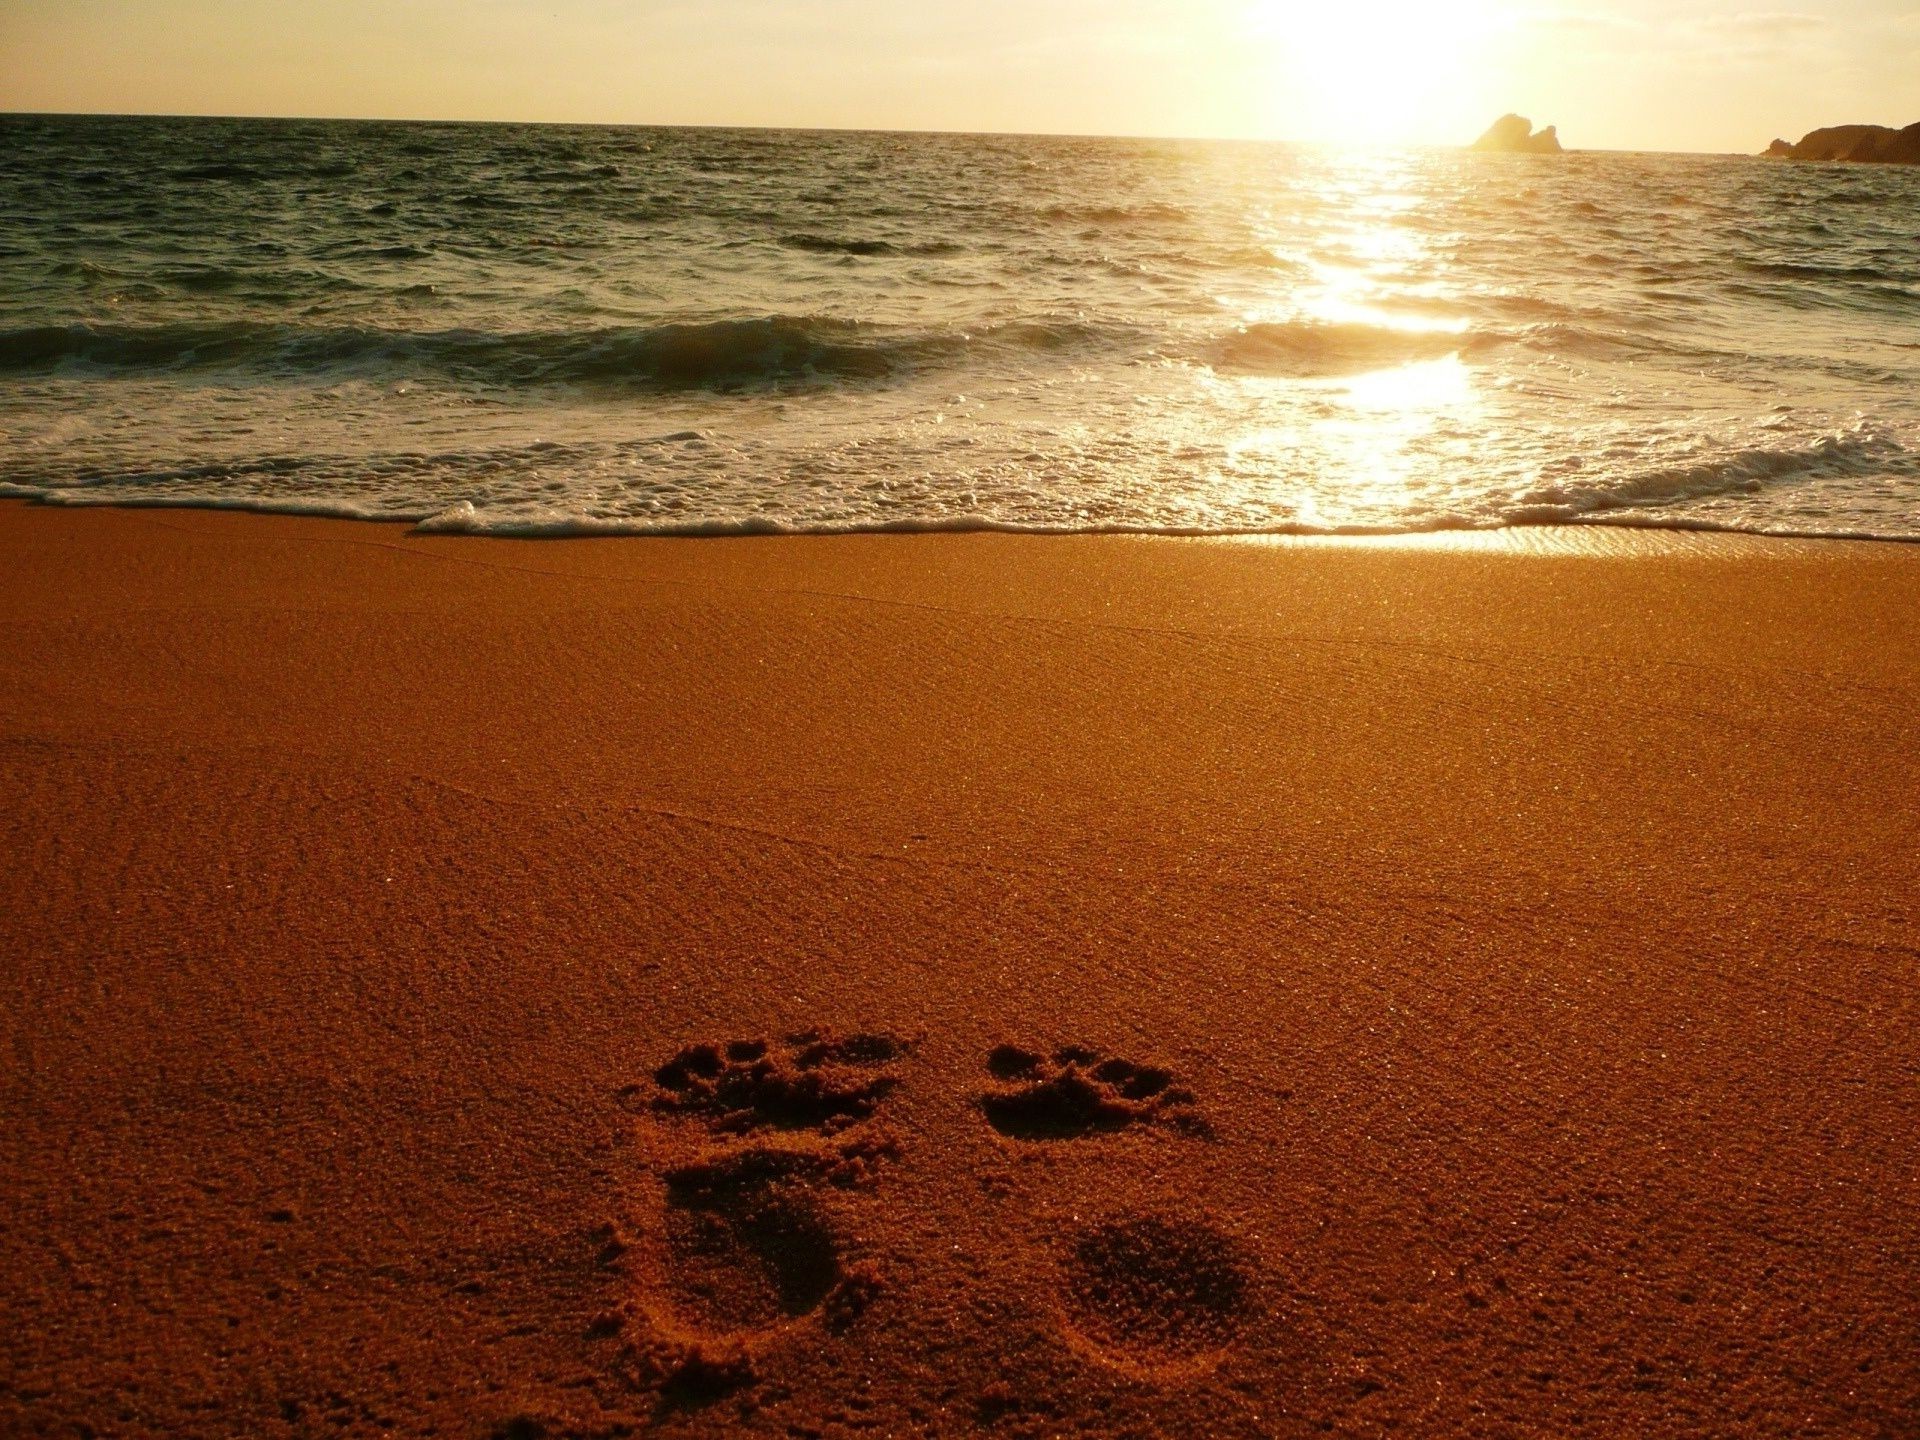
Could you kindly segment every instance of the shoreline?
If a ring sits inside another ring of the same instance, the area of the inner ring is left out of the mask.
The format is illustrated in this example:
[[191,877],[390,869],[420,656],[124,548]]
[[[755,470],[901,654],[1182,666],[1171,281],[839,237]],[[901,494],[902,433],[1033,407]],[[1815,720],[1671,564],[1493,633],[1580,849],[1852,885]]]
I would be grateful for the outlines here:
[[[239,501],[69,501],[29,492],[25,485],[0,485],[0,506],[17,505],[45,509],[222,513],[402,528],[409,535],[513,541],[618,540],[750,540],[995,535],[1050,539],[1104,538],[1216,541],[1282,541],[1380,543],[1471,541],[1472,537],[1512,535],[1534,538],[1566,532],[1587,538],[1568,541],[1568,549],[1586,553],[1608,550],[1611,533],[1642,534],[1658,537],[1700,535],[1764,541],[1920,545],[1920,534],[1878,534],[1864,531],[1754,530],[1709,522],[1644,518],[1594,518],[1492,525],[1442,525],[1410,530],[1253,528],[1233,530],[1158,529],[1149,527],[1051,528],[966,518],[947,523],[910,522],[831,529],[776,529],[744,524],[736,529],[695,525],[680,529],[624,530],[621,522],[580,518],[515,529],[463,529],[452,525],[433,527],[436,516],[396,517],[345,514]],[[1536,552],[1553,546],[1528,543],[1522,547]]]
[[[0,503],[0,815],[12,879],[0,908],[0,1085],[11,1121],[1,1148],[1,1429],[116,1433],[933,1434],[1895,1434],[1920,1421],[1911,1296],[1920,1277],[1920,985],[1920,552],[1904,545],[1591,526],[1363,538],[914,535],[587,539],[536,548],[359,522],[209,510],[80,508]],[[764,1065],[777,1083],[703,1089],[708,1065]]]

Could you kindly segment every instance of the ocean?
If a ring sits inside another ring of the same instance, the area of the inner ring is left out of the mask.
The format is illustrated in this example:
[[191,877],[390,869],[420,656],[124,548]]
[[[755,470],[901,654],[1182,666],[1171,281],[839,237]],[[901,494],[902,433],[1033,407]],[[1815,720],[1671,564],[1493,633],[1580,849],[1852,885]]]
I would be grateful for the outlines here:
[[1040,137],[461,124],[0,116],[0,494],[63,503],[242,507],[414,522],[426,529],[524,535],[1002,529],[1178,533],[1393,533],[1538,524],[1601,523],[1920,539],[1920,170],[1655,154],[1490,155],[1451,150],[1342,152],[1274,144]]

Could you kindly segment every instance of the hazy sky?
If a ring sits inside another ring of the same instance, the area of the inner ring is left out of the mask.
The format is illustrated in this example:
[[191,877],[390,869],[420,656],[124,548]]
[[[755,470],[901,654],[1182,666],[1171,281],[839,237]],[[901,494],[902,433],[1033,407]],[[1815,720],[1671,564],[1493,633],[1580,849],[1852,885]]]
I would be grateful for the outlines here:
[[1571,147],[1754,151],[1824,123],[1920,121],[1920,0],[1776,0],[1777,9],[1715,0],[1305,0],[676,0],[0,0],[0,110],[371,116],[1239,136],[1309,140],[1463,142],[1509,108],[1554,124]]

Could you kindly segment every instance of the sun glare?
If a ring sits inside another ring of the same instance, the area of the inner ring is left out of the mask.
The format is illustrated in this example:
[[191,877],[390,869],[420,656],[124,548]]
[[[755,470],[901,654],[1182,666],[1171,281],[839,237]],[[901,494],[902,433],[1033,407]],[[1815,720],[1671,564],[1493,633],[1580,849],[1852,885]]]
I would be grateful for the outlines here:
[[1255,0],[1246,13],[1248,29],[1270,56],[1276,86],[1269,116],[1277,133],[1323,142],[1374,145],[1446,141],[1456,137],[1436,131],[1436,114],[1448,112],[1447,99],[1472,77],[1489,46],[1495,26],[1494,0],[1355,0],[1335,5],[1288,0]]

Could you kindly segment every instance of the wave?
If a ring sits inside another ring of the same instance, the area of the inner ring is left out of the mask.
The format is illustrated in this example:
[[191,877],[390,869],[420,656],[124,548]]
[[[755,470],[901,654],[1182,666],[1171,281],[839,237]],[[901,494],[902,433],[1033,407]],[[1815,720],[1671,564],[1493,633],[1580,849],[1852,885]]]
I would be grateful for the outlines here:
[[1205,357],[1217,368],[1250,373],[1306,377],[1347,374],[1457,353],[1471,342],[1469,336],[1457,332],[1349,322],[1292,321],[1250,324],[1214,341]]
[[1832,265],[1775,261],[1758,261],[1741,259],[1734,263],[1746,272],[1771,278],[1805,280],[1820,282],[1861,281],[1887,281],[1901,279],[1901,272],[1874,265]]
[[[624,536],[686,539],[810,535],[1004,534],[1038,536],[1084,535],[1236,540],[1280,537],[1304,541],[1389,541],[1410,536],[1485,535],[1503,531],[1557,532],[1588,554],[1604,546],[1594,543],[1599,535],[1627,530],[1760,536],[1770,539],[1845,540],[1920,544],[1920,535],[1859,528],[1818,529],[1724,522],[1701,518],[1629,514],[1564,521],[1491,520],[1454,514],[1435,515],[1397,525],[1319,524],[1297,521],[1233,525],[1209,525],[1164,521],[1024,521],[979,514],[959,514],[927,518],[854,520],[809,524],[758,518],[659,521],[553,513],[544,515],[492,514],[465,502],[410,524],[413,532],[531,540]],[[391,514],[335,514],[340,518],[392,520]],[[208,508],[245,508],[265,511],[269,508],[223,504]],[[1576,531],[1590,538],[1584,545],[1569,540]]]
[[898,253],[896,247],[889,242],[877,240],[843,240],[807,234],[784,236],[780,242],[784,247],[814,253],[860,256],[884,256]]
[[1299,274],[1309,273],[1310,268],[1302,259],[1281,253],[1272,245],[1249,244],[1224,248],[1214,253],[1201,252],[1197,254],[1178,252],[1156,258],[1190,264],[1198,263],[1229,270],[1279,270]]
[[572,168],[538,167],[523,172],[519,178],[529,183],[579,185],[596,180],[619,179],[621,174],[620,169],[610,163]]
[[181,266],[158,271],[155,278],[179,290],[202,294],[215,294],[230,291],[245,284],[249,278],[239,271],[217,266]]
[[[59,505],[238,509],[410,523],[422,531],[524,537],[630,534],[671,536],[986,531],[1045,534],[1373,536],[1587,525],[1920,542],[1920,532],[1894,512],[1838,509],[1792,500],[1795,485],[1853,479],[1871,483],[1920,477],[1920,453],[1902,433],[1859,421],[1823,436],[1759,447],[1508,493],[1457,494],[1438,504],[1414,504],[1393,515],[1305,518],[1289,503],[1210,510],[1206,497],[1145,493],[1113,506],[1058,505],[1021,488],[996,496],[930,492],[905,507],[872,500],[869,487],[807,496],[755,483],[756,463],[734,453],[726,435],[696,428],[621,440],[520,441],[491,446],[359,453],[261,453],[195,463],[155,465],[130,455],[116,463],[52,453],[0,462],[0,495]],[[557,476],[645,476],[638,488],[571,488]],[[1714,506],[1714,499],[1784,489],[1788,504]],[[730,483],[714,486],[710,463],[726,457]]]
[[1075,224],[1113,228],[1122,234],[1135,225],[1188,224],[1195,219],[1194,213],[1185,206],[1163,202],[1144,202],[1136,204],[1074,204],[1058,203],[1019,212],[1007,218],[1014,220],[1016,228],[1035,220],[1051,224]]
[[199,182],[204,181],[224,181],[240,183],[253,183],[267,178],[260,170],[244,164],[229,162],[212,162],[182,168],[172,172],[172,178],[177,181]]
[[1512,525],[1560,523],[1619,512],[1649,510],[1723,495],[1755,493],[1787,483],[1836,477],[1890,474],[1920,475],[1920,454],[1904,446],[1898,439],[1866,423],[1859,423],[1797,448],[1752,447],[1688,464],[1655,467],[1620,478],[1536,487],[1517,495],[1501,516]]
[[751,515],[665,518],[581,513],[561,506],[481,508],[466,500],[438,508],[393,501],[364,501],[345,495],[234,494],[215,491],[130,492],[99,483],[65,487],[0,479],[0,498],[65,507],[222,510],[356,520],[405,525],[416,533],[532,540],[622,536],[709,538],[798,535],[995,533],[1027,535],[1103,535],[1215,539],[1266,537],[1332,540],[1390,540],[1396,537],[1530,530],[1595,535],[1623,530],[1743,535],[1773,538],[1920,544],[1920,533],[1844,524],[1826,528],[1624,508],[1616,511],[1532,513],[1520,506],[1498,516],[1437,511],[1393,524],[1318,524],[1296,520],[1215,524],[1173,520],[1023,520],[978,513],[803,520]]
[[403,331],[361,327],[317,328],[245,321],[130,327],[76,325],[0,330],[0,375],[49,374],[76,367],[113,374],[226,373],[299,380],[437,378],[502,387],[567,385],[663,391],[722,391],[820,383],[894,380],[988,347],[1044,353],[1091,347],[1122,339],[1122,331],[1075,320],[1034,319],[973,330],[914,330],[828,317],[774,316],[692,323],[545,332]]
[[1481,337],[1481,343],[1489,346],[1510,341],[1526,348],[1556,355],[1574,355],[1592,358],[1605,358],[1682,353],[1701,359],[1712,353],[1699,346],[1680,347],[1644,333],[1561,321],[1548,321],[1523,326],[1513,333]]
[[255,372],[282,378],[326,379],[359,374],[401,377],[424,375],[499,386],[595,385],[664,390],[728,389],[819,379],[886,379],[912,364],[925,341],[899,342],[856,322],[787,317],[574,332],[493,333],[471,330],[413,332],[351,327],[321,329],[251,322],[143,327],[46,327],[0,332],[0,374],[45,371],[76,364],[116,372]]
[[810,234],[793,234],[781,238],[780,243],[785,248],[820,254],[837,254],[861,257],[871,257],[904,255],[932,257],[958,253],[965,247],[949,242],[899,243],[874,239],[843,239]]
[[[1010,356],[1146,356],[1169,352],[1166,333],[1144,324],[1040,314],[972,328],[916,328],[821,316],[781,315],[674,324],[543,331],[403,330],[358,326],[318,326],[234,320],[135,326],[77,324],[0,330],[0,375],[50,375],[76,369],[111,375],[167,374],[256,377],[287,381],[436,378],[498,387],[579,386],[656,391],[719,391],[844,382],[887,382],[997,352]],[[1347,375],[1460,353],[1478,354],[1511,343],[1556,353],[1652,352],[1668,348],[1652,338],[1553,321],[1504,330],[1458,330],[1296,319],[1247,325],[1199,342],[1186,356],[1225,372],[1309,379]],[[242,278],[229,272],[209,271],[167,278],[210,290],[224,289]],[[342,287],[316,275],[299,277],[312,289]]]
[[975,513],[959,513],[901,518],[879,517],[805,521],[756,516],[671,519],[584,515],[556,510],[534,514],[512,511],[489,512],[464,501],[413,522],[417,533],[474,535],[524,539],[558,539],[619,535],[702,538],[796,535],[993,533],[1050,536],[1067,535],[1157,536],[1186,538],[1275,536],[1355,538],[1502,528],[1458,516],[1438,516],[1400,526],[1320,525],[1296,521],[1218,525],[1154,519],[1093,521],[1084,519],[1022,520]]

